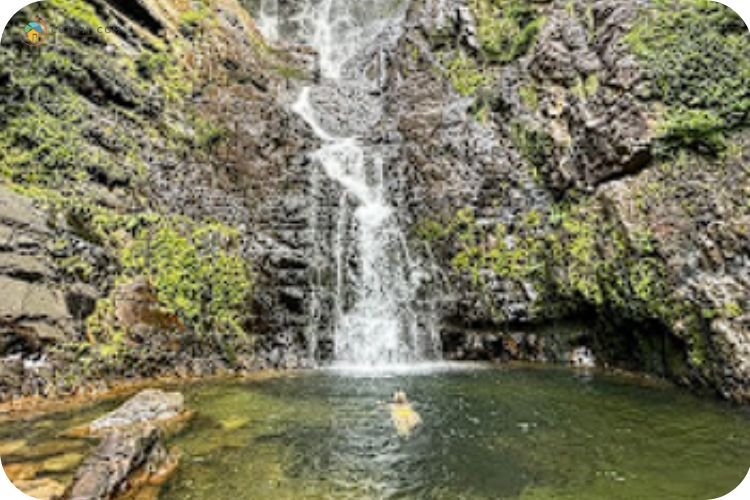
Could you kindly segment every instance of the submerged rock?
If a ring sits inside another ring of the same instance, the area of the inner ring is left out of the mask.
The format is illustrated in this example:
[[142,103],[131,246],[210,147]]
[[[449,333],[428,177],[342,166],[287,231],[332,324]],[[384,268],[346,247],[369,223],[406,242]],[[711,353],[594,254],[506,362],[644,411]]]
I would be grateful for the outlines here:
[[23,492],[31,497],[41,500],[51,500],[60,498],[65,490],[65,486],[61,483],[50,478],[43,478],[24,481],[18,481],[13,484]]
[[22,463],[4,464],[3,468],[6,474],[11,481],[16,484],[20,481],[28,481],[34,479],[38,473],[41,467],[41,464],[24,462]]
[[10,455],[14,453],[19,450],[23,449],[27,444],[26,440],[12,440],[10,441],[0,441],[0,456]]
[[249,418],[235,416],[220,421],[222,428],[226,430],[231,431],[237,430],[246,426],[250,422]]
[[31,446],[27,446],[15,454],[25,459],[32,460],[42,460],[59,456],[65,454],[72,454],[70,453],[80,454],[86,448],[86,442],[82,440],[61,439],[57,438],[53,440],[37,443]]
[[83,456],[78,453],[66,453],[61,455],[49,458],[43,462],[41,469],[42,471],[55,473],[60,472],[68,471],[73,469],[81,463]]

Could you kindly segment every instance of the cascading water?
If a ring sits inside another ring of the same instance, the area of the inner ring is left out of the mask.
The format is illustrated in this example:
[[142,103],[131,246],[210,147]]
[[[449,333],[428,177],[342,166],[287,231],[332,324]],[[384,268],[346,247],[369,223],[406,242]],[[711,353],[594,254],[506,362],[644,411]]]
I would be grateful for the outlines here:
[[[318,53],[321,82],[301,89],[292,109],[306,121],[323,144],[312,159],[342,191],[330,258],[335,259],[335,281],[333,299],[335,361],[342,365],[371,367],[434,359],[439,357],[439,343],[433,329],[420,320],[414,307],[420,274],[415,263],[410,259],[394,208],[389,205],[384,173],[385,154],[358,135],[368,131],[361,124],[361,115],[379,116],[382,106],[376,96],[381,78],[374,79],[352,61],[376,41],[382,44],[387,31],[400,23],[404,13],[403,2],[396,0],[299,0],[286,15],[279,12],[280,0],[264,0],[261,5],[259,26],[267,38],[291,36],[294,42],[312,46]],[[346,96],[331,111],[316,103],[315,96],[319,94]],[[350,256],[354,254],[356,262],[352,266]]]

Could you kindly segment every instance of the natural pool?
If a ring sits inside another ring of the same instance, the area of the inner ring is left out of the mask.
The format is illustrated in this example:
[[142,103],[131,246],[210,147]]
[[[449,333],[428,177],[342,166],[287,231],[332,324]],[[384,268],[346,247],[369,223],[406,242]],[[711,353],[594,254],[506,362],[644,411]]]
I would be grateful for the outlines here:
[[[184,451],[180,467],[158,496],[164,499],[242,499],[407,498],[446,499],[512,498],[707,499],[725,495],[743,479],[750,464],[750,413],[724,403],[701,399],[678,389],[633,378],[544,367],[463,368],[446,367],[371,376],[346,372],[320,371],[255,381],[224,381],[180,387],[197,415],[187,429],[171,440]],[[0,444],[4,465],[41,464],[36,476],[68,481],[72,472],[53,460],[66,455],[70,464],[92,444],[58,437],[60,431],[93,418],[117,405],[115,400],[84,409],[18,422],[0,424]],[[384,402],[399,386],[409,394],[425,423],[409,440],[397,437]]]

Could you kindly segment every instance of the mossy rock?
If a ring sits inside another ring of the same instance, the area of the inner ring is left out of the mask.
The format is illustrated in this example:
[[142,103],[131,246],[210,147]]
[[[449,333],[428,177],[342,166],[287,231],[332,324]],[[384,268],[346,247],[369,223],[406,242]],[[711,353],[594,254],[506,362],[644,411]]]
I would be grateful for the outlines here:
[[686,147],[713,154],[724,149],[724,137],[729,130],[750,125],[750,39],[747,25],[727,6],[708,0],[655,0],[642,10],[640,17],[625,39],[650,74],[653,95],[667,106],[661,128],[664,143],[668,149]]

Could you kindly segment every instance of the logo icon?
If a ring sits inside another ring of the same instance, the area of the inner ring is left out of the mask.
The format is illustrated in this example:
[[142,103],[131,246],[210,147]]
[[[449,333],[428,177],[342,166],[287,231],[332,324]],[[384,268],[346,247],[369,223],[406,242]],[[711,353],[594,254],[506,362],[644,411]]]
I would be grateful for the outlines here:
[[43,44],[49,31],[48,27],[43,18],[38,17],[33,21],[29,22],[24,28],[24,40],[26,44],[36,47]]

